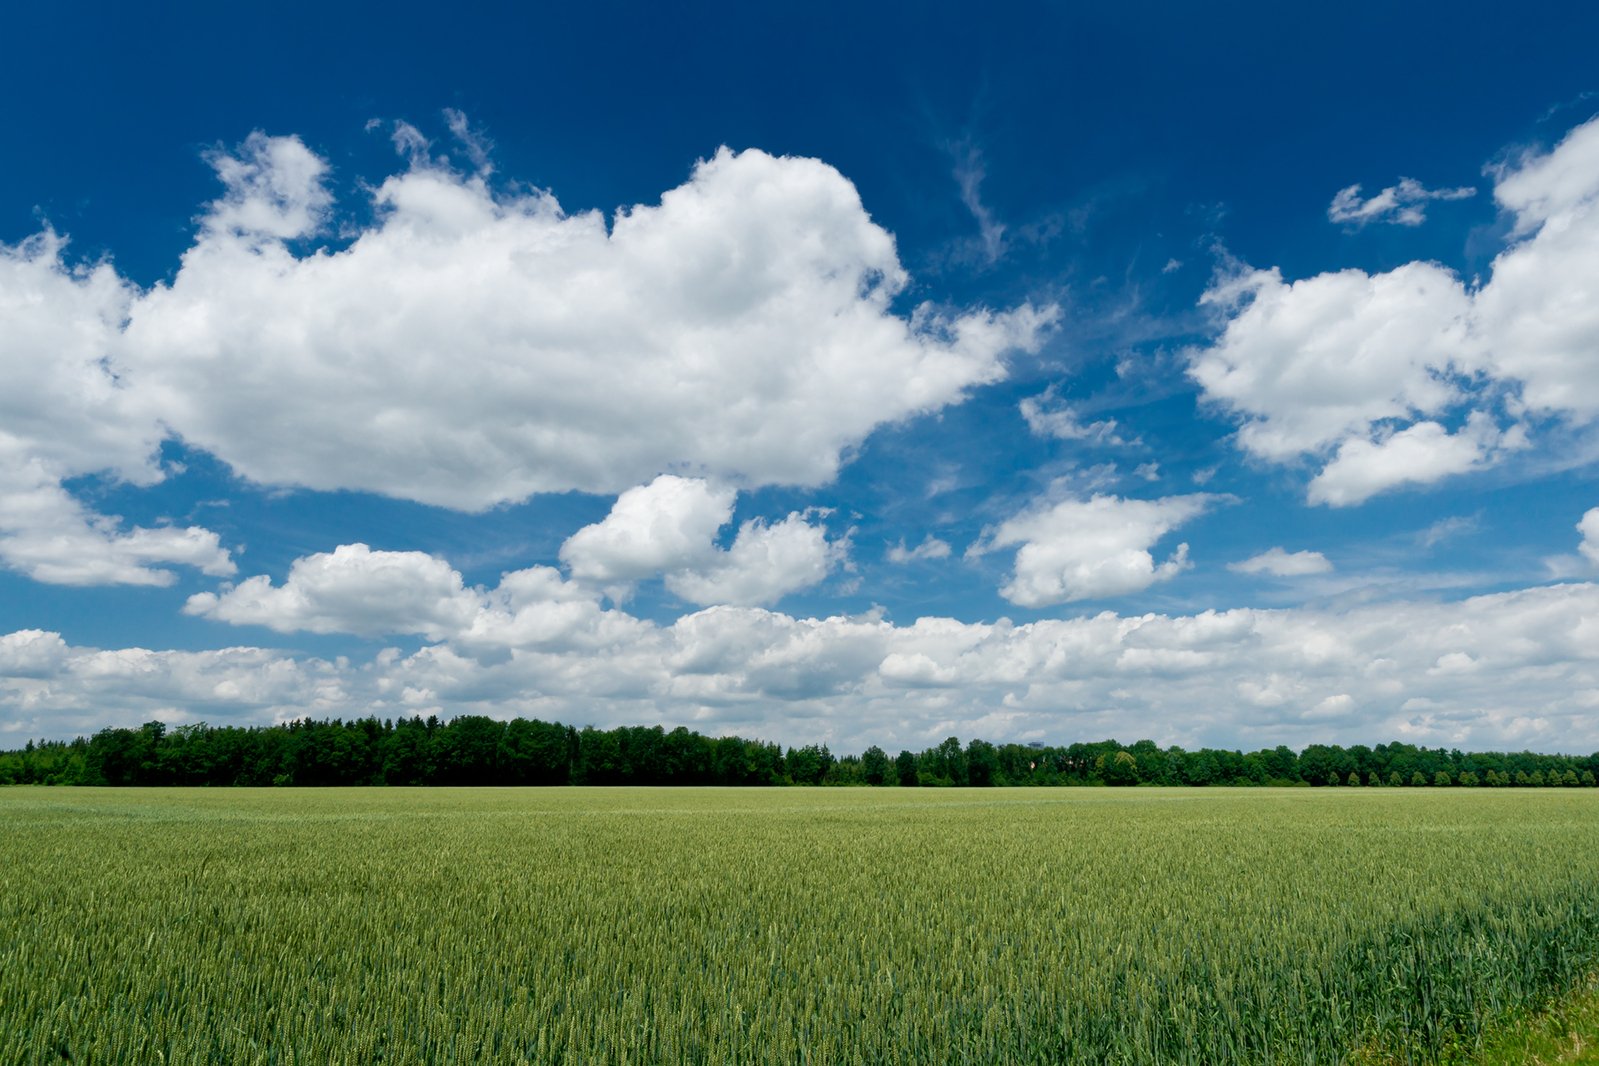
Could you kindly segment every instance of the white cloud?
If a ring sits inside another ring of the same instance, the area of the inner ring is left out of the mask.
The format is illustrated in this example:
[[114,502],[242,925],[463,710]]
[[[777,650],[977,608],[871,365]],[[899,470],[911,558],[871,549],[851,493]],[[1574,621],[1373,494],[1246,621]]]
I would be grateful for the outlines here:
[[694,604],[770,604],[788,594],[821,582],[846,553],[843,541],[828,541],[825,528],[810,522],[819,512],[795,512],[773,525],[758,519],[742,523],[729,549],[720,549],[714,541],[718,531],[731,519],[736,493],[701,480],[662,475],[647,485],[623,492],[605,519],[578,531],[563,544],[559,555],[576,579],[606,586],[613,599],[626,599],[631,582],[663,575],[668,591]]
[[601,583],[638,581],[670,571],[706,564],[715,554],[715,533],[731,519],[737,492],[699,479],[662,475],[647,485],[633,488],[621,494],[604,521],[580,529],[561,546],[560,557],[576,578]]
[[811,523],[807,514],[796,512],[772,525],[757,519],[742,524],[731,547],[725,552],[718,551],[708,562],[696,568],[684,568],[665,575],[666,588],[683,599],[696,604],[758,605],[774,603],[786,595],[820,583],[845,556],[844,542],[827,540],[825,528]]
[[294,658],[286,654],[259,648],[228,648],[202,652],[158,651],[141,648],[103,649],[69,646],[58,634],[31,630],[0,636],[0,733],[27,736],[86,735],[108,726],[134,726],[147,721],[264,724],[307,716],[354,715],[357,710],[364,678],[346,665]]
[[373,551],[363,543],[339,545],[332,553],[320,553],[295,560],[283,585],[275,587],[267,576],[255,576],[220,593],[200,593],[189,598],[184,612],[236,624],[263,625],[280,632],[350,633],[360,635],[415,633],[437,640],[458,634],[469,625],[478,608],[479,597],[464,587],[461,575],[443,561],[422,552]]
[[73,269],[63,261],[64,241],[48,230],[17,246],[0,245],[0,414],[0,562],[39,581],[71,585],[100,584],[165,585],[176,579],[162,564],[194,566],[213,576],[231,575],[234,566],[215,533],[199,528],[123,528],[118,518],[92,513],[61,484],[69,478],[99,473],[114,482],[150,485],[163,479],[156,452],[164,430],[143,396],[128,386],[113,355],[133,292],[106,263]]
[[1237,440],[1246,451],[1260,458],[1282,461],[1369,433],[1376,422],[1442,412],[1462,398],[1458,379],[1478,367],[1476,346],[1468,331],[1469,297],[1454,275],[1433,264],[1411,263],[1379,276],[1348,270],[1285,284],[1278,270],[1246,271],[1219,281],[1201,299],[1227,314],[1226,328],[1212,347],[1191,354],[1190,372],[1210,400],[1224,405],[1243,417]]
[[1347,609],[1232,610],[1184,616],[1099,614],[1019,625],[926,618],[898,627],[879,616],[800,618],[752,607],[710,607],[663,627],[599,608],[547,567],[508,575],[493,592],[478,592],[475,620],[461,635],[406,655],[390,648],[366,663],[330,662],[249,647],[196,653],[72,647],[57,634],[30,629],[0,637],[0,730],[28,736],[60,736],[151,719],[254,723],[297,717],[453,713],[521,714],[608,725],[649,721],[796,743],[826,741],[847,752],[875,743],[917,747],[949,736],[1065,742],[1087,738],[1149,736],[1162,743],[1256,745],[1392,740],[1463,747],[1591,751],[1599,742],[1599,585],[1550,586],[1449,602],[1386,602]]
[[[1520,428],[1502,429],[1498,407],[1514,417],[1530,411],[1586,424],[1599,417],[1599,377],[1592,373],[1592,353],[1599,348],[1599,118],[1575,129],[1548,155],[1527,154],[1495,171],[1495,199],[1513,220],[1512,244],[1495,259],[1487,282],[1469,288],[1443,267],[1417,261],[1376,276],[1348,269],[1286,284],[1278,271],[1239,270],[1217,281],[1202,299],[1225,317],[1219,338],[1207,348],[1190,352],[1190,373],[1205,395],[1239,417],[1238,444],[1250,454],[1280,463],[1308,456],[1331,463],[1311,485],[1312,502],[1352,503],[1398,483],[1423,484],[1492,463],[1526,441]],[[1468,415],[1470,432],[1447,434],[1440,428],[1445,417]],[[1403,455],[1418,460],[1407,476],[1396,461]]]
[[[549,566],[504,573],[497,588],[467,587],[461,574],[446,561],[422,552],[374,550],[357,542],[295,560],[281,586],[264,575],[188,598],[184,613],[237,625],[262,625],[279,632],[345,633],[362,636],[412,634],[451,644],[471,656],[511,648],[604,647],[635,636],[645,624],[618,610],[604,610],[598,602],[599,591],[580,581],[569,581]],[[708,541],[679,556],[656,555],[677,567],[666,574],[667,588],[690,602],[748,605],[771,602],[822,580],[844,555],[845,544],[826,540],[825,530],[809,523],[807,514],[797,512],[772,526],[758,520],[744,523],[729,550],[720,550]],[[603,573],[609,578],[625,573],[641,576],[639,546],[598,535],[590,540],[584,560],[592,565],[617,564]],[[658,501],[686,488],[678,484],[657,495]]]
[[1599,350],[1599,121],[1598,117],[1572,131],[1550,154],[1524,156],[1517,166],[1499,171],[1494,198],[1513,216],[1519,240],[1494,259],[1491,279],[1476,296],[1477,328],[1487,337],[1494,374],[1521,383],[1520,399],[1533,410],[1566,415],[1577,422],[1590,422],[1599,416],[1599,374],[1594,374],[1594,353]]
[[1117,433],[1117,422],[1113,419],[1082,423],[1077,412],[1071,405],[1059,401],[1052,388],[1039,396],[1023,398],[1018,406],[1024,420],[1033,434],[1040,437],[1050,437],[1062,440],[1080,440],[1107,446],[1120,446],[1127,443]]
[[875,427],[960,402],[969,389],[1004,377],[1007,352],[1035,348],[1057,313],[1053,307],[943,312],[927,304],[902,317],[890,305],[908,284],[891,235],[872,222],[846,178],[819,161],[722,150],[653,206],[568,216],[548,193],[490,189],[489,142],[456,111],[445,119],[476,170],[457,174],[414,128],[398,123],[394,141],[412,165],[374,190],[375,219],[329,248],[301,250],[335,221],[327,164],[296,138],[252,134],[237,151],[208,154],[225,191],[202,212],[196,237],[171,281],[143,293],[104,262],[73,267],[50,229],[0,254],[0,563],[47,582],[168,584],[171,564],[225,577],[234,565],[215,534],[202,528],[134,528],[84,507],[62,484],[86,474],[145,487],[163,480],[159,444],[174,435],[263,485],[362,490],[472,511],[551,490],[619,491],[665,470],[711,475],[730,485],[821,484]]
[[65,240],[48,230],[14,246],[0,244],[0,360],[6,386],[0,393],[0,435],[12,445],[7,465],[27,457],[54,473],[70,475],[104,470],[135,484],[149,484],[161,479],[153,456],[161,437],[153,412],[143,409],[112,360],[120,326],[134,294],[107,263],[73,268],[64,261]]
[[21,630],[0,637],[0,676],[10,679],[24,679],[47,678],[58,671],[69,655],[69,648],[59,634],[37,630]]
[[364,544],[351,544],[295,560],[284,583],[276,586],[266,576],[256,576],[218,593],[195,594],[186,604],[185,613],[237,625],[263,625],[280,632],[346,633],[365,636],[412,634],[447,643],[465,656],[494,656],[510,648],[564,651],[610,646],[636,635],[648,626],[624,613],[600,608],[593,591],[564,579],[556,569],[539,566],[504,574],[495,589],[466,587],[461,575],[445,561],[421,552],[374,551]]
[[1426,206],[1431,201],[1451,201],[1469,198],[1477,193],[1472,187],[1429,189],[1411,178],[1401,178],[1397,185],[1388,187],[1366,199],[1360,197],[1362,185],[1356,184],[1340,190],[1332,200],[1327,213],[1330,221],[1361,229],[1368,223],[1379,222],[1409,226],[1417,226],[1424,222]]
[[1307,494],[1308,502],[1338,506],[1355,505],[1382,491],[1408,484],[1425,485],[1488,463],[1499,451],[1519,446],[1524,437],[1518,432],[1502,435],[1487,416],[1475,411],[1464,428],[1452,434],[1436,422],[1422,421],[1390,435],[1379,434],[1376,440],[1353,438],[1344,441],[1329,464],[1311,481]]
[[1008,601],[1032,608],[1128,594],[1175,576],[1187,567],[1187,544],[1180,544],[1169,558],[1157,564],[1149,549],[1168,533],[1208,509],[1218,497],[1199,494],[1142,501],[1098,494],[1087,500],[1041,501],[987,533],[973,551],[979,553],[1019,545],[1010,580],[999,590]]
[[889,547],[885,557],[891,563],[899,565],[915,562],[948,558],[951,554],[951,546],[946,542],[929,534],[915,548],[907,548],[903,540]]
[[1599,117],[1573,128],[1553,151],[1545,154],[1534,151],[1525,152],[1514,163],[1490,168],[1496,179],[1494,194],[1497,202],[1515,214],[1518,233],[1525,235],[1550,222],[1570,218],[1591,208],[1599,191]]
[[846,451],[880,425],[959,402],[970,388],[1003,378],[1005,353],[1037,346],[1054,308],[944,314],[925,304],[905,319],[890,308],[907,283],[891,235],[870,220],[852,183],[820,161],[721,150],[656,204],[622,210],[609,222],[597,212],[567,214],[549,193],[493,191],[481,172],[463,177],[416,148],[409,171],[386,179],[373,194],[376,219],[343,248],[300,255],[284,242],[313,234],[329,210],[323,163],[295,139],[254,136],[237,153],[212,159],[228,191],[211,208],[174,278],[133,300],[120,348],[142,392],[176,432],[262,484],[371,491],[471,511],[553,490],[619,491],[666,471],[713,476],[737,485],[826,483]]
[[1593,563],[1599,564],[1599,508],[1594,508],[1584,513],[1576,528],[1583,535],[1578,550]]
[[1228,564],[1228,569],[1234,572],[1249,574],[1264,574],[1276,577],[1292,577],[1328,573],[1334,568],[1322,553],[1309,550],[1290,552],[1279,546],[1242,561]]
[[296,138],[268,137],[257,131],[250,136],[236,156],[218,148],[207,157],[225,188],[225,196],[213,202],[201,220],[205,235],[201,242],[237,238],[249,243],[264,243],[307,236],[321,229],[333,200],[323,185],[328,167]]
[[26,470],[0,470],[0,561],[40,582],[79,586],[119,584],[167,587],[177,579],[166,565],[187,565],[213,577],[232,577],[237,568],[216,533],[197,526],[123,529],[119,518],[89,512],[52,478],[40,477],[28,484]]

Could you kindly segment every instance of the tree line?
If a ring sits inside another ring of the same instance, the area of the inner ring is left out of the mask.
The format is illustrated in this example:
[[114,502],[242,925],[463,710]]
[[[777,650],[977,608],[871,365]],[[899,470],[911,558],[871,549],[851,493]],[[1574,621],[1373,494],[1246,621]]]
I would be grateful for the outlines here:
[[1599,756],[1458,751],[1399,743],[1349,746],[1311,745],[1298,752],[1286,746],[1254,751],[1160,747],[1147,739],[1125,746],[1113,740],[1057,746],[948,739],[932,747],[891,756],[878,746],[838,757],[825,744],[790,747],[732,736],[712,738],[682,727],[581,728],[529,719],[506,721],[471,715],[454,718],[308,720],[260,727],[146,724],[137,729],[113,728],[67,742],[30,742],[21,750],[0,752],[0,784],[275,786],[398,785],[860,785],[900,787],[1130,785],[1244,785],[1516,787],[1595,787]]

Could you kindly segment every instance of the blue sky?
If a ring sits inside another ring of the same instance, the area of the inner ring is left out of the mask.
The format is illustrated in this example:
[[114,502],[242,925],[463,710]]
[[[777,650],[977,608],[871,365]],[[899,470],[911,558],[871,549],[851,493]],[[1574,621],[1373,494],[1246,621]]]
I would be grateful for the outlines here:
[[319,716],[485,713],[600,724],[659,723],[853,749],[920,747],[949,736],[1058,741],[1105,737],[1233,746],[1382,741],[1586,752],[1599,741],[1599,115],[1599,12],[1583,5],[1351,7],[1312,16],[1273,5],[1091,9],[1060,5],[698,6],[515,8],[230,11],[63,5],[0,15],[15,58],[0,73],[9,161],[0,182],[0,737],[63,737],[141,721],[260,723]]

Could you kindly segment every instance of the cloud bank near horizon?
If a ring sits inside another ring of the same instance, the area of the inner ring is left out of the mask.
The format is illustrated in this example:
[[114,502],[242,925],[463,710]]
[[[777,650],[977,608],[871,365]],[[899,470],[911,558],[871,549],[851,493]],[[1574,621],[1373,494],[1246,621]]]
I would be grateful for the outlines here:
[[287,720],[304,716],[518,715],[585,724],[681,723],[711,733],[734,732],[794,743],[825,741],[842,750],[962,735],[1001,740],[1154,739],[1164,744],[1359,742],[1400,739],[1423,744],[1589,752],[1599,747],[1599,584],[1566,584],[1474,597],[1458,603],[1382,603],[1346,609],[1239,609],[1184,615],[1103,613],[1075,619],[980,623],[928,616],[900,625],[880,615],[803,618],[755,607],[712,606],[659,625],[609,607],[547,566],[506,574],[496,588],[469,588],[448,564],[418,552],[377,552],[355,544],[298,563],[283,588],[246,583],[227,596],[197,595],[189,610],[227,622],[294,631],[420,634],[427,643],[409,654],[393,646],[362,662],[323,659],[246,646],[199,652],[77,648],[47,630],[0,636],[0,703],[13,736],[94,730],[159,718],[172,723]]

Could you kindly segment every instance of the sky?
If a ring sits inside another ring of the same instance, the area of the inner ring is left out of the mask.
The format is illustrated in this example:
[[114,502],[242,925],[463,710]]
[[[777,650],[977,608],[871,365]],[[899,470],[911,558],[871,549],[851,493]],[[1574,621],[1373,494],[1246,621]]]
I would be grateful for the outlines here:
[[1399,741],[1470,749],[1599,750],[1599,67],[1595,5],[1122,5],[1005,4],[389,5],[10,5],[2,14],[0,181],[0,748],[144,723],[258,725],[303,718],[480,714],[601,725],[658,724],[850,751],[928,747],[948,736],[1055,743],[1107,738],[1232,747]]

